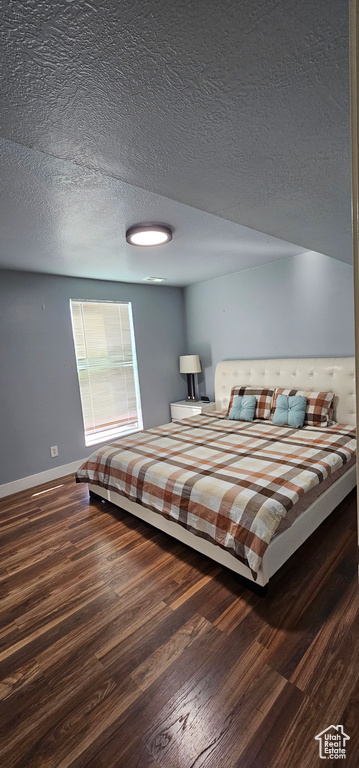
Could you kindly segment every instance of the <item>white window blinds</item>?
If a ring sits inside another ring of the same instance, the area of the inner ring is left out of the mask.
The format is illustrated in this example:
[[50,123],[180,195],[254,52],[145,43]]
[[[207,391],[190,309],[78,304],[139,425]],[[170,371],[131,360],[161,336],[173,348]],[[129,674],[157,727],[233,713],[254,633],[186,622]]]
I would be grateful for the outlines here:
[[134,431],[142,428],[142,419],[133,329],[131,303],[125,303],[70,300],[73,332],[84,424],[85,442],[89,446],[106,440],[110,441],[122,434]]

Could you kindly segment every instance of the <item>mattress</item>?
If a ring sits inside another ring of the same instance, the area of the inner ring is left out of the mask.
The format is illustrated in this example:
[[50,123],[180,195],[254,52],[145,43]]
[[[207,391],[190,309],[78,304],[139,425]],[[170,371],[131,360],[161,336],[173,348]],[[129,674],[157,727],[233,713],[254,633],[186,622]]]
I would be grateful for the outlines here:
[[324,428],[305,427],[301,429],[275,426],[271,421],[238,422],[226,419],[222,413],[209,412],[136,433],[96,450],[78,471],[77,482],[89,482],[116,492],[160,514],[228,551],[251,569],[254,576],[259,570],[264,553],[275,534],[293,522],[291,511],[308,494],[354,460],[356,446],[355,431],[352,426],[337,424]]

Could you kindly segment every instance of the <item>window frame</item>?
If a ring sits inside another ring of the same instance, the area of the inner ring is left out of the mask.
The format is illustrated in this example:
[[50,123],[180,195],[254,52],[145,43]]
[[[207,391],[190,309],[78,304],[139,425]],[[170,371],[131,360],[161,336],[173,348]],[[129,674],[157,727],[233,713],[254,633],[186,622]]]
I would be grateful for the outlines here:
[[[91,448],[96,445],[114,441],[119,438],[142,431],[143,429],[143,420],[141,396],[139,381],[137,355],[134,327],[133,318],[132,301],[123,301],[99,299],[89,299],[69,298],[69,304],[72,333],[73,346],[74,350],[76,371],[79,390],[84,439],[86,447]],[[101,304],[126,305],[128,309],[130,336],[131,343],[134,384],[138,420],[138,427],[120,431],[115,434],[109,434],[110,430],[102,438],[100,433],[96,434],[96,438],[86,435],[83,406],[79,371],[75,337],[74,322],[72,311],[72,302],[83,304]]]

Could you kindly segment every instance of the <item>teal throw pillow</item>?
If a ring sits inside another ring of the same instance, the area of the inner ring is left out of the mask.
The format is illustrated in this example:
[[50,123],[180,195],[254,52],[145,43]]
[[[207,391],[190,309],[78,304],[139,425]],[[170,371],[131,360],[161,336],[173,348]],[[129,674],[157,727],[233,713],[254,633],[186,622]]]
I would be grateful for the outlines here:
[[256,405],[256,396],[234,396],[232,407],[229,412],[228,417],[229,419],[245,421],[253,421]]
[[280,426],[288,426],[298,428],[303,426],[305,417],[307,398],[304,396],[290,396],[279,394],[276,401],[276,408],[273,417],[273,424]]

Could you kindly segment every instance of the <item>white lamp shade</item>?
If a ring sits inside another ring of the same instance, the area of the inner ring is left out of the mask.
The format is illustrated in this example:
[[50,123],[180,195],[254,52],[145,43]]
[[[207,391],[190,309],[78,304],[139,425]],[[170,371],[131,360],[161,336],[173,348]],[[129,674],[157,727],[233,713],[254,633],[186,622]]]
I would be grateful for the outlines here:
[[201,372],[201,367],[200,360],[198,355],[188,355],[184,356],[180,356],[180,373],[197,373]]

